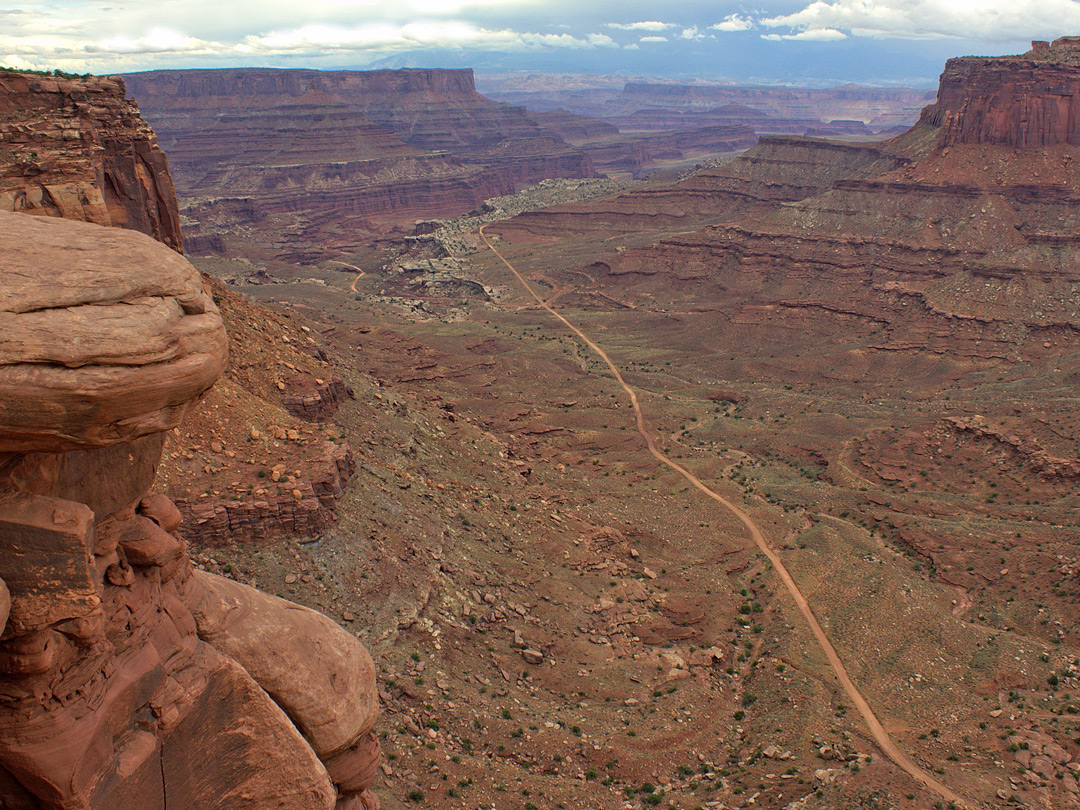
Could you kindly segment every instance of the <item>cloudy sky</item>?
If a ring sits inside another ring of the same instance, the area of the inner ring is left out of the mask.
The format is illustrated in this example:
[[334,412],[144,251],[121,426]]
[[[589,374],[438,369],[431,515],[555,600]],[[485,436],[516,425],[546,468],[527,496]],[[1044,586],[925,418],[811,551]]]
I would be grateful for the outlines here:
[[1080,33],[1080,0],[766,0],[751,4],[713,0],[387,0],[0,0],[0,64],[15,67],[106,73],[162,68],[234,66],[356,67],[377,66],[474,66],[482,70],[531,70],[816,83],[843,81],[933,83],[947,56],[976,53],[997,54],[1026,50],[1027,41]]

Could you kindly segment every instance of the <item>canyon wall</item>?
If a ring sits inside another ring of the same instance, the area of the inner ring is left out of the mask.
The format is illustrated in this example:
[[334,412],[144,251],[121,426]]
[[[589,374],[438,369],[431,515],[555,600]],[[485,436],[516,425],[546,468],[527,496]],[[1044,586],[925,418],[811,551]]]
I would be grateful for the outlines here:
[[779,119],[795,119],[824,122],[840,120],[856,120],[879,127],[888,127],[903,123],[911,123],[922,107],[933,100],[933,92],[908,88],[878,88],[853,85],[821,89],[786,87],[694,86],[631,82],[626,84],[621,95],[609,105],[612,110],[649,107],[683,111],[706,110],[728,104],[744,105]]
[[[716,328],[730,340],[768,340],[781,333],[799,334],[798,345],[817,345],[837,368],[855,368],[868,355],[884,374],[903,373],[919,357],[948,358],[949,367],[1043,357],[1080,331],[1076,305],[1080,291],[1080,182],[1073,167],[1080,158],[1071,98],[1080,80],[1080,52],[1074,39],[1040,46],[1022,57],[952,59],[942,77],[940,99],[908,133],[885,143],[857,145],[790,137],[763,138],[760,144],[726,165],[706,168],[669,187],[634,190],[619,197],[532,213],[490,228],[511,240],[554,239],[564,229],[600,234],[663,228],[678,232],[655,242],[600,257],[586,272],[618,299],[664,300],[672,310],[711,307],[724,314]],[[833,346],[844,345],[857,334],[859,350],[833,356]]]
[[562,110],[616,124],[622,130],[682,129],[699,126],[748,125],[760,134],[806,134],[807,129],[818,128],[821,135],[876,131],[915,123],[923,106],[934,101],[934,92],[918,89],[845,86],[824,89],[727,85],[685,85],[638,82],[627,82],[621,89],[603,88],[560,87],[556,79],[540,90],[530,80],[513,77],[490,83],[489,97],[541,111]]
[[69,79],[14,73],[0,73],[0,209],[67,218],[134,229],[152,236],[177,250],[183,249],[179,217],[171,175],[152,129],[140,118],[138,108],[125,98],[124,82],[116,78]]
[[942,144],[991,144],[1029,149],[1065,144],[1080,146],[1080,38],[1071,37],[1049,42],[1034,43],[1033,49],[1023,56],[978,58],[966,57],[949,60],[942,75],[938,101],[923,112],[922,122],[942,128]]
[[[128,75],[127,83],[171,158],[178,189],[198,245],[217,232],[219,250],[230,243],[229,227],[241,223],[262,233],[278,254],[292,258],[290,242],[327,242],[337,232],[359,229],[378,232],[424,217],[453,216],[476,207],[485,199],[513,192],[514,187],[553,177],[596,177],[589,157],[534,121],[524,109],[494,102],[475,92],[471,70],[342,71],[229,69],[223,70],[159,71]],[[291,241],[280,235],[285,233],[302,234]]]
[[[803,274],[807,292],[827,278],[831,297],[839,284],[852,286],[843,296],[847,304],[874,299],[873,318],[881,318],[880,306],[901,307],[909,295],[918,295],[931,317],[950,317],[962,307],[953,291],[950,306],[932,288],[945,288],[944,277],[987,278],[1012,285],[1011,302],[988,308],[966,304],[973,312],[1010,311],[1038,332],[1038,320],[1022,315],[1021,304],[1035,281],[1071,285],[1077,281],[1076,207],[1080,188],[1072,167],[1079,156],[1080,122],[1074,102],[1080,89],[1080,40],[1071,38],[1039,44],[1024,56],[951,59],[942,75],[938,101],[924,110],[920,123],[902,136],[880,144],[856,145],[801,138],[771,137],[729,164],[699,171],[671,187],[634,191],[614,200],[530,214],[505,227],[549,233],[574,215],[582,228],[627,227],[636,220],[668,217],[672,223],[709,215],[717,224],[623,254],[611,262],[612,272],[639,273],[705,271],[714,281],[726,276],[725,291],[752,284],[763,304]],[[1054,317],[1046,322],[1072,329],[1078,322],[1065,305],[1053,305]],[[899,322],[910,328],[912,310],[894,310]],[[884,295],[883,278],[904,286]],[[667,91],[679,99],[687,95],[674,88]]]
[[706,166],[671,185],[649,185],[612,198],[530,212],[498,226],[504,233],[520,232],[537,235],[554,235],[570,227],[580,232],[612,233],[659,227],[699,228],[708,223],[740,216],[756,216],[777,210],[782,205],[826,191],[840,180],[876,176],[899,167],[909,160],[901,152],[874,144],[853,144],[814,139],[775,136],[761,138],[757,146],[732,161],[720,166]]
[[[371,791],[380,753],[373,729],[379,710],[372,660],[355,637],[318,613],[195,569],[189,559],[181,510],[155,487],[163,452],[227,366],[228,339],[210,286],[181,255],[175,200],[162,154],[117,80],[4,75],[0,80],[0,103],[19,123],[6,126],[0,170],[8,203],[26,213],[0,213],[0,806],[24,808],[273,808],[375,810],[379,802]],[[349,392],[325,372],[326,380],[299,383],[288,391],[293,408],[316,420]],[[325,451],[336,469],[308,500],[332,505],[351,469],[347,445],[339,441]],[[55,189],[62,176],[78,205]]]

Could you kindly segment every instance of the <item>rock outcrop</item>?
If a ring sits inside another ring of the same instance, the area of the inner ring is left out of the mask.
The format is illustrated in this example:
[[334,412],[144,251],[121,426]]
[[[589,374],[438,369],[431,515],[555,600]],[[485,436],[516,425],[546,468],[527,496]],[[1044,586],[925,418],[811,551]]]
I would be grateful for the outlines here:
[[320,379],[308,374],[299,373],[286,381],[283,403],[286,410],[293,415],[305,420],[314,422],[326,420],[332,416],[346,399],[353,397],[353,393],[339,376],[335,374],[328,379]]
[[922,115],[922,122],[941,129],[942,144],[990,144],[1030,149],[1064,144],[1080,146],[1080,37],[1065,37],[1051,43],[1035,42],[1031,51],[1022,56],[986,57],[964,57],[949,60],[942,75],[937,103],[927,108]]
[[740,216],[755,216],[779,209],[784,204],[800,200],[828,190],[839,180],[874,177],[897,168],[910,161],[901,150],[885,149],[876,144],[851,144],[812,139],[773,136],[761,139],[758,145],[734,161],[716,167],[708,165],[671,185],[648,186],[600,201],[554,207],[525,214],[497,227],[505,232],[522,231],[538,235],[554,235],[572,226],[576,231],[617,232],[638,228],[677,225],[683,229]]
[[178,533],[181,515],[168,498],[150,491],[165,437],[224,369],[227,343],[219,313],[196,271],[181,256],[141,234],[82,223],[0,212],[0,581],[0,804],[6,807],[106,808],[375,808],[379,804],[369,790],[379,753],[372,731],[378,709],[371,660],[355,638],[319,614],[194,570]]
[[[182,507],[186,538],[195,545],[276,537],[283,533],[315,534],[335,520],[334,509],[354,468],[346,437],[307,432],[299,420],[326,421],[350,392],[317,351],[309,335],[287,320],[250,304],[210,280],[210,292],[228,323],[232,363],[204,402],[178,432],[167,434],[165,462],[159,467],[157,485]],[[154,135],[125,95],[120,80],[89,77],[78,79],[3,72],[0,76],[0,109],[11,111],[3,124],[18,144],[6,153],[0,141],[0,177],[11,204],[46,199],[47,205],[24,211],[137,229],[175,248],[180,245],[176,200],[170,176]],[[200,283],[182,290],[178,278],[188,279],[189,265],[180,261],[161,265],[160,274],[147,273],[145,295],[135,303],[113,302],[117,272],[104,265],[98,305],[111,314],[113,328],[128,335],[132,354],[115,356],[118,375],[144,352],[158,352],[160,383],[149,369],[131,382],[143,381],[132,399],[113,402],[119,421],[147,406],[148,398],[170,396],[171,359],[156,330],[179,329],[176,313],[160,298],[164,291],[180,300],[182,308],[203,294]],[[0,353],[34,352],[57,330],[64,313],[46,308],[23,320],[29,325],[20,336],[7,330],[11,316],[0,313]],[[95,390],[91,371],[63,376],[72,389],[65,407],[37,413],[40,424],[64,430],[100,405],[86,394]],[[278,146],[294,145],[289,160],[309,149],[322,160],[341,154],[342,145],[368,136],[328,125],[300,144],[283,139]],[[77,368],[82,363],[79,351],[93,352],[101,340],[92,321],[68,327],[73,343],[54,359]],[[63,294],[81,294],[82,269],[65,267],[56,272]],[[278,464],[289,471],[278,477],[281,492],[254,475],[257,468],[266,475]],[[54,205],[70,185],[87,207]],[[157,268],[156,250],[143,244],[133,258]],[[221,499],[214,491],[224,489],[211,472],[231,483],[252,479],[241,493],[233,485]],[[123,190],[127,169],[137,181],[123,198],[109,191]],[[252,145],[251,164],[274,158]],[[248,437],[257,424],[265,430],[265,440],[257,443]],[[114,245],[120,235],[99,234],[100,245]],[[248,442],[243,459],[237,457],[239,431]],[[113,208],[102,203],[101,190],[123,204]],[[210,457],[194,465],[195,451],[205,445]],[[52,384],[43,369],[29,386]],[[210,204],[219,209],[244,202],[234,198]],[[380,129],[378,137],[397,142],[392,134]],[[41,302],[25,301],[19,305],[32,308]],[[277,365],[289,373],[275,377]]]
[[726,126],[704,126],[692,129],[621,134],[617,133],[572,140],[573,144],[587,153],[597,168],[610,175],[619,172],[635,174],[662,161],[677,161],[687,163],[693,160],[702,161],[722,155],[746,150],[758,143],[758,136],[751,127],[743,125]]
[[0,73],[0,210],[48,215],[134,229],[152,236],[177,250],[183,249],[180,222],[173,185],[164,156],[150,127],[141,119],[137,106],[125,98],[124,82],[117,78],[96,77],[69,79],[14,73]]
[[[355,461],[348,445],[324,442],[312,459],[305,459],[307,481],[290,481],[274,490],[264,489],[248,498],[196,498],[178,497],[176,503],[186,523],[185,531],[192,541],[203,547],[223,546],[230,543],[266,539],[281,536],[313,537],[327,527],[335,517],[335,508],[355,470]],[[280,468],[272,473],[271,481],[284,479],[285,471]]]

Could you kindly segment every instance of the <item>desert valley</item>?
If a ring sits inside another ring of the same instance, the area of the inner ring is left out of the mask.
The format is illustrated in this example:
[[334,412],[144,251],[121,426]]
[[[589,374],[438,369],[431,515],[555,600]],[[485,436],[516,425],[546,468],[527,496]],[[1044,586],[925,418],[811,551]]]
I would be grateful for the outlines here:
[[596,80],[459,69],[190,68],[95,76],[0,71],[0,809],[277,808],[292,810],[634,808],[1080,808],[1080,37],[1062,37],[1015,56],[950,58],[936,90]]

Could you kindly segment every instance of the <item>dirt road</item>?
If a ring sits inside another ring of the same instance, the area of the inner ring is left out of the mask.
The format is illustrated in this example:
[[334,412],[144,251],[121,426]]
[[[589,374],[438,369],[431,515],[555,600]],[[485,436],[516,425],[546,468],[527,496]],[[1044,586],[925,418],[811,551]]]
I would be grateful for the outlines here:
[[636,393],[625,381],[620,371],[603,349],[577,327],[549,305],[507,259],[492,244],[481,227],[478,232],[486,245],[510,271],[542,308],[560,321],[604,361],[631,401],[638,431],[644,440],[650,453],[660,462],[678,473],[704,495],[721,504],[745,525],[758,548],[766,555],[806,621],[846,694],[865,721],[874,739],[883,753],[909,775],[947,800],[962,807],[973,808],[974,804],[963,799],[916,764],[894,743],[863,696],[854,684],[836,650],[810,608],[809,604],[776,552],[771,548],[766,537],[750,516],[740,507],[711,489],[684,467],[664,454],[657,446],[649,431]]
[[328,260],[329,263],[336,264],[350,268],[358,273],[350,285],[350,289],[353,293],[357,292],[356,286],[360,279],[366,275],[364,271],[355,265],[337,260]]

